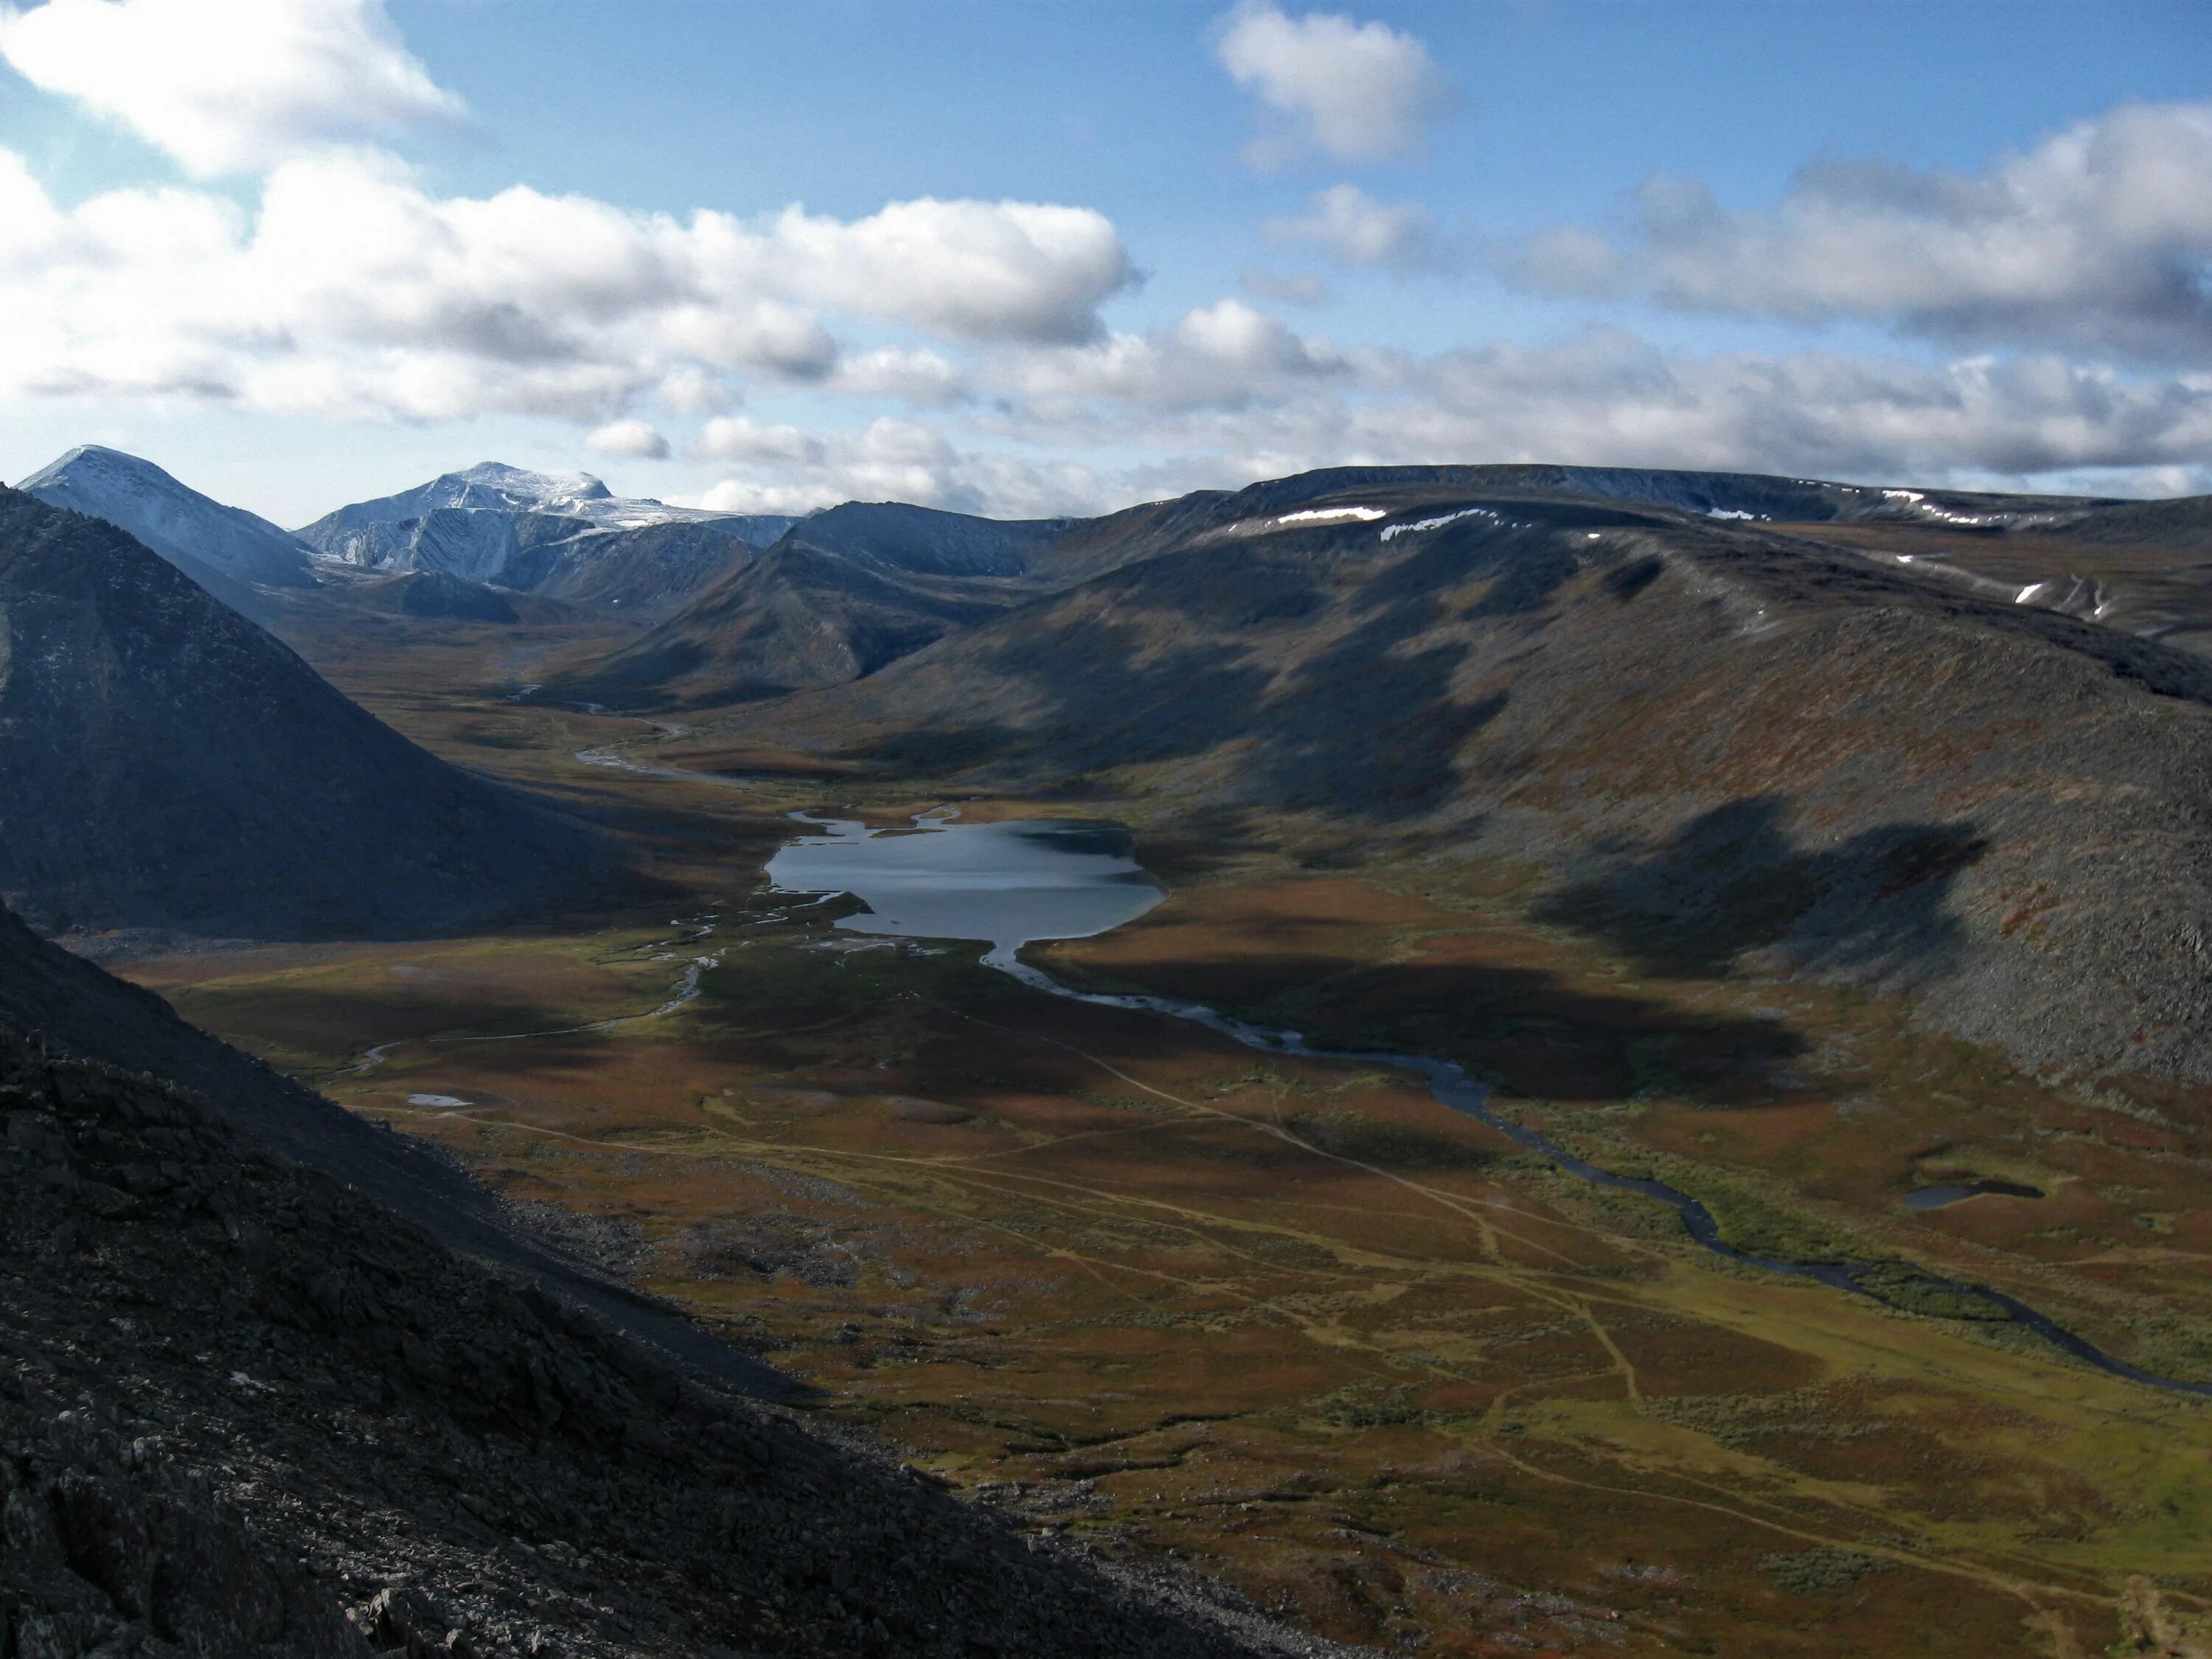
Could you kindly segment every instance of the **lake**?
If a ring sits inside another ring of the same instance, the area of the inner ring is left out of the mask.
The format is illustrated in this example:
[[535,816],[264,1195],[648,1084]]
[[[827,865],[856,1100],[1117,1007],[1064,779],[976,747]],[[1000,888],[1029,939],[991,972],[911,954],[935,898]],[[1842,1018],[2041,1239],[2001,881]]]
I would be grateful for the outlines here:
[[857,821],[792,815],[818,830],[785,845],[765,866],[771,884],[787,892],[854,895],[869,907],[866,913],[838,919],[836,927],[866,934],[988,941],[994,965],[1028,941],[1092,937],[1145,915],[1166,896],[1164,886],[1134,861],[1133,836],[1121,826],[1096,821],[1024,820],[961,824],[943,810],[917,816],[913,830],[873,830]]

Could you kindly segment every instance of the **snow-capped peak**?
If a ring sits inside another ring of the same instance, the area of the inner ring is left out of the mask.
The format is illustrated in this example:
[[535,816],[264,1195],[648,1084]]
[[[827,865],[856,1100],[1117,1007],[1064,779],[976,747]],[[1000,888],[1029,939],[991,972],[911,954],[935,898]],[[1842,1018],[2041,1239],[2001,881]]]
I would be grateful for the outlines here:
[[456,483],[469,491],[490,491],[506,498],[510,506],[519,508],[554,509],[614,498],[603,480],[586,473],[540,473],[497,462],[485,462],[447,476],[435,483]]
[[270,586],[311,585],[311,553],[306,544],[276,526],[245,510],[230,507],[192,489],[150,461],[99,445],[76,447],[19,484],[19,489],[48,503],[112,523],[189,574],[204,580],[205,572]]

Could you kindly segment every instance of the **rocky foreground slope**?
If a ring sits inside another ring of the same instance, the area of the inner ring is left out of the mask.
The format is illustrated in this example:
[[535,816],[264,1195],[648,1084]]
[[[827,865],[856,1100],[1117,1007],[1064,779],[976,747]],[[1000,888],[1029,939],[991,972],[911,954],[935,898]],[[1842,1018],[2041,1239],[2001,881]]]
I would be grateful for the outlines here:
[[1140,510],[1072,532],[1059,553],[1082,574],[850,684],[807,693],[735,719],[737,729],[872,761],[1022,788],[1149,792],[1171,814],[1218,814],[1340,857],[1408,854],[1509,873],[1549,917],[1613,939],[1657,973],[1777,968],[1911,996],[1936,1025],[2085,1081],[2212,1084],[2212,667],[2191,655],[2041,604],[2043,586],[2001,599],[1820,539],[1822,523],[2051,523],[2056,517],[2158,519],[2071,504],[1684,475],[1588,475],[1575,469],[1345,469]]
[[152,929],[225,937],[381,936],[445,929],[599,890],[618,874],[619,853],[607,837],[422,750],[342,696],[284,646],[114,526],[0,488],[0,894],[44,929]]
[[[1224,1593],[1141,1581],[1015,1533],[866,1449],[830,1441],[715,1372],[621,1330],[513,1255],[487,1261],[270,1144],[254,1127],[267,1074],[82,963],[59,972],[52,951],[0,914],[0,1656],[21,1659],[554,1654],[578,1659],[754,1656],[1254,1656],[1326,1650],[1262,1621]],[[157,1050],[191,1062],[212,1093],[145,1072],[133,1061]],[[39,1013],[94,1036],[88,1042],[28,1026]],[[117,1064],[102,1014],[124,1035]]]

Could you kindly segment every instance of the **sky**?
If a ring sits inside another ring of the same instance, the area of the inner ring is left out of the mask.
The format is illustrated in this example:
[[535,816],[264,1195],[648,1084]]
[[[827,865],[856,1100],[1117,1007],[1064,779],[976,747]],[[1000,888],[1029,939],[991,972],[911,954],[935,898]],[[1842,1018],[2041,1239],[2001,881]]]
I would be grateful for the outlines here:
[[599,474],[617,492],[740,511],[799,512],[845,499],[900,499],[1006,517],[1077,514],[1337,463],[1530,461],[1760,471],[1867,482],[2138,495],[2212,492],[2212,8],[2145,1],[1615,0],[1328,5],[1053,0],[0,0],[0,478],[18,479],[78,442],[109,443],[288,526],[481,460]]

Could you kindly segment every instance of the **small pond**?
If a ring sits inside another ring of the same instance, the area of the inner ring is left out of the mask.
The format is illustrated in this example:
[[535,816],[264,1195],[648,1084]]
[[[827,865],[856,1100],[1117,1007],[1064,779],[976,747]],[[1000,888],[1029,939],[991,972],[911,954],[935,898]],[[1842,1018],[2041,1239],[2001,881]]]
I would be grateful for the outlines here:
[[1931,1210],[1944,1207],[1977,1196],[1990,1195],[2040,1200],[2045,1195],[2040,1189],[2024,1184],[1997,1180],[1984,1180],[1967,1184],[1936,1185],[1915,1190],[1902,1200],[1905,1207],[1914,1210]]
[[781,848],[765,867],[772,885],[786,892],[854,895],[870,907],[866,913],[838,919],[836,927],[866,934],[989,941],[994,964],[1028,941],[1091,937],[1121,925],[1150,910],[1165,896],[1164,887],[1135,862],[1130,832],[1109,823],[1059,820],[1014,820],[971,824],[950,822],[951,814],[942,811],[916,817],[914,830],[878,830],[856,821],[792,815],[821,832],[799,837]]

